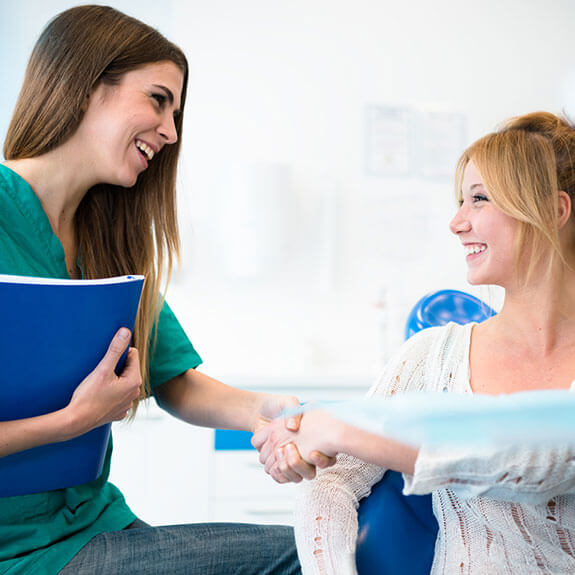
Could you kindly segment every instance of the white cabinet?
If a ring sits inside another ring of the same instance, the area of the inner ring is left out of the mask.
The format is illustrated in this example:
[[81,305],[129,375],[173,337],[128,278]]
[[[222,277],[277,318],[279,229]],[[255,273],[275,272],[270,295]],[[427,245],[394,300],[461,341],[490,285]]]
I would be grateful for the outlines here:
[[213,430],[191,426],[172,417],[158,408],[152,399],[149,406],[140,406],[136,420],[132,423],[117,423],[113,425],[114,450],[110,480],[120,488],[133,511],[143,520],[155,525],[200,522],[208,520],[208,507],[207,494],[209,487],[209,465]]
[[266,474],[258,460],[257,450],[244,450],[232,451],[214,450],[211,455],[212,459],[213,480],[210,493],[209,516],[210,521],[226,521],[275,524],[292,524],[293,499],[297,488],[295,484],[278,484]]

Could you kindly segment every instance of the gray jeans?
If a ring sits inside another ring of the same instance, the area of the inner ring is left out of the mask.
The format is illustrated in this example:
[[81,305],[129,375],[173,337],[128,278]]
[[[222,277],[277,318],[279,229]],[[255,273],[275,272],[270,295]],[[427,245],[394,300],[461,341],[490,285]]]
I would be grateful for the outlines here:
[[297,575],[301,573],[297,556],[292,527],[226,523],[210,523],[152,527],[138,519],[125,530],[101,533],[90,540],[68,564],[60,571],[61,575]]

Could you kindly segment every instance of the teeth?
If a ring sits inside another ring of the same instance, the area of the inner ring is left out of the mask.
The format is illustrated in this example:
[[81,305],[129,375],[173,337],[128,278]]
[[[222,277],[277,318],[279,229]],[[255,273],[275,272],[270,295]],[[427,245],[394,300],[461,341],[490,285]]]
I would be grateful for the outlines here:
[[482,252],[486,249],[486,245],[475,245],[473,246],[467,246],[465,247],[466,255],[469,255],[478,253]]
[[144,153],[148,160],[148,162],[152,160],[155,154],[153,149],[149,146],[143,142],[139,140],[136,140],[136,146],[140,151]]

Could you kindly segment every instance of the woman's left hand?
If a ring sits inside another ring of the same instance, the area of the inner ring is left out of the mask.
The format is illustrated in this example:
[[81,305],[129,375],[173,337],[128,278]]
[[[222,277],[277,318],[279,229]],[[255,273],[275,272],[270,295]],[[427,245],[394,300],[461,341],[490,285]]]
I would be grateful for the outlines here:
[[251,443],[260,453],[260,460],[265,466],[266,471],[279,483],[293,482],[297,483],[304,479],[314,479],[316,472],[316,467],[323,468],[335,464],[335,459],[317,451],[310,455],[307,461],[302,458],[296,446],[290,443],[299,429],[302,415],[297,415],[282,419],[275,420],[284,410],[299,407],[301,402],[293,396],[267,395],[263,400],[254,427],[254,436]]

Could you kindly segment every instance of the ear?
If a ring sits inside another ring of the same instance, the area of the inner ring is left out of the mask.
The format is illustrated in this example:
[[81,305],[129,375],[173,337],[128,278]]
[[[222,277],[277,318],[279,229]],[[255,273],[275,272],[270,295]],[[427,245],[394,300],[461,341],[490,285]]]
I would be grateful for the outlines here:
[[87,111],[90,99],[91,93],[89,93],[85,98],[82,104],[82,108],[81,109],[82,113],[84,113]]
[[562,229],[569,220],[571,216],[572,210],[572,203],[569,194],[563,191],[558,191],[558,228]]
[[99,85],[99,81],[96,81],[88,91],[85,96],[84,100],[82,104],[82,111],[84,114],[87,110],[92,100],[94,100],[94,96],[97,89]]

